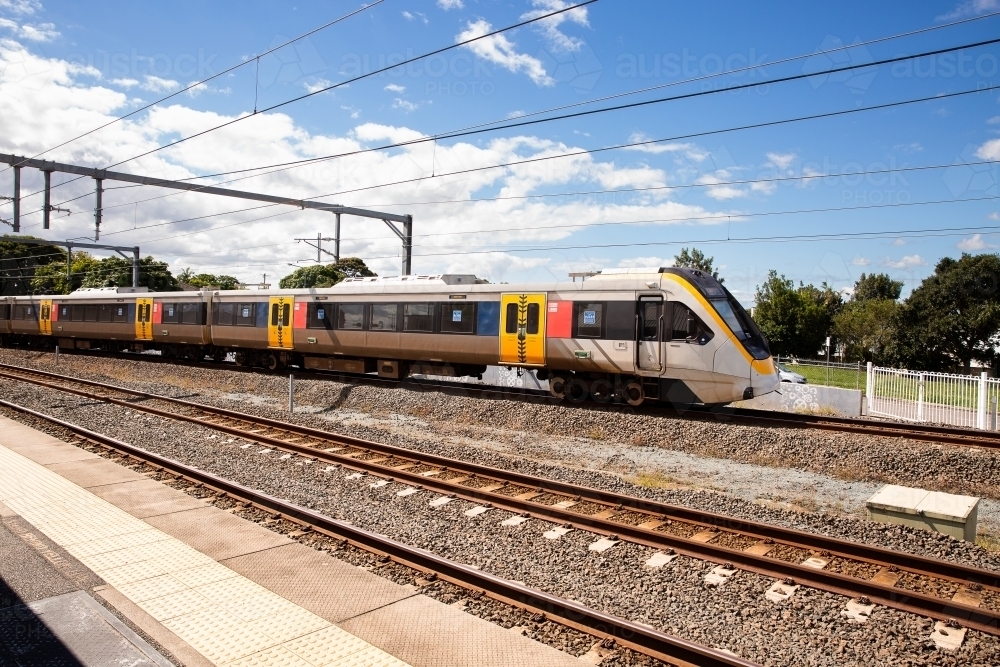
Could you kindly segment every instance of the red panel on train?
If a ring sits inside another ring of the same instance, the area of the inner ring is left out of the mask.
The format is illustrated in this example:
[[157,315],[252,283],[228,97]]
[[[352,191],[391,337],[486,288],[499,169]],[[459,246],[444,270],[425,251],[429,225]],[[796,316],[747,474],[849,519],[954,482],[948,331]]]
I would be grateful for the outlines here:
[[294,302],[293,329],[306,329],[307,304],[300,302]]
[[162,324],[162,303],[154,301],[153,305],[152,324]]
[[546,321],[546,336],[549,338],[572,338],[572,321],[573,301],[549,301],[548,303],[548,311]]
[[58,321],[58,317],[60,304],[53,303],[51,308],[50,317],[50,321],[54,322]]

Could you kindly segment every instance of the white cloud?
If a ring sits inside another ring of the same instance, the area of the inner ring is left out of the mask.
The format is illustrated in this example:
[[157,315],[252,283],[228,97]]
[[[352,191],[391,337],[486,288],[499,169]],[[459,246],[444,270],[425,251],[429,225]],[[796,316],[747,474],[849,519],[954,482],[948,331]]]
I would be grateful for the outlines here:
[[187,86],[193,86],[185,93],[190,97],[195,98],[202,94],[209,94],[213,95],[218,94],[227,95],[231,93],[232,91],[230,87],[220,88],[212,84],[194,82],[190,82]]
[[1000,213],[994,212],[993,212],[988,215],[989,220],[990,219],[996,221],[1000,221]]
[[906,245],[906,240],[902,238],[897,238],[893,240],[892,245],[897,247]]
[[437,5],[441,8],[447,11],[453,9],[460,9],[464,8],[464,4],[463,0],[437,0]]
[[392,103],[392,107],[402,109],[408,112],[414,111],[418,109],[420,105],[401,98],[396,97]]
[[396,84],[389,84],[384,87],[384,90],[387,91],[401,94],[405,92],[406,88],[403,86]]
[[505,117],[507,119],[512,119],[522,117],[525,115],[525,112],[521,110],[516,110],[508,113]]
[[954,10],[945,14],[938,16],[936,20],[943,21],[949,21],[970,16],[975,16],[997,10],[1000,6],[1000,0],[967,0],[958,4]]
[[[547,75],[541,61],[533,56],[517,52],[514,44],[503,34],[497,34],[468,44],[464,46],[478,56],[514,73],[525,72],[537,86],[553,86],[556,81]],[[484,35],[492,31],[492,24],[482,19],[473,22],[469,22],[465,30],[456,36],[456,41],[460,42]]]
[[357,119],[360,115],[360,110],[354,108],[350,106],[342,105],[341,109],[349,112],[352,119]]
[[409,21],[414,21],[419,17],[424,24],[428,24],[429,20],[426,15],[420,12],[414,12],[412,13],[405,10],[401,12],[404,18]]
[[956,244],[956,248],[962,251],[977,251],[996,247],[995,245],[989,244],[983,239],[981,234],[977,233],[970,237],[962,240]]
[[985,160],[1000,160],[1000,139],[994,139],[984,143],[983,145],[978,148],[975,154],[978,158]]
[[[706,195],[717,200],[728,200],[747,196],[748,191],[740,188],[729,185],[721,185],[713,187],[706,188]],[[715,174],[705,174],[696,179],[695,183],[701,185],[711,185],[723,182],[719,175],[726,179],[728,175],[723,169]]]
[[907,269],[926,265],[927,263],[919,254],[903,256],[900,260],[895,261],[890,258],[886,257],[883,263],[886,267],[897,269]]
[[[709,157],[709,153],[705,150],[695,144],[687,143],[646,143],[638,146],[630,146],[625,150],[635,151],[653,154],[676,153],[681,154],[688,159],[695,162],[700,162]],[[637,143],[646,142],[651,139],[643,133],[634,133],[629,136],[629,143]]]
[[784,170],[789,168],[796,158],[796,154],[792,153],[785,154],[773,153],[767,153],[768,162],[773,166],[781,170]]
[[118,78],[110,81],[111,84],[119,86],[128,89],[133,87],[139,85],[140,82],[136,79],[130,78]]
[[[524,279],[526,274],[566,279],[553,273],[554,254],[541,252],[522,257],[508,249],[522,245],[564,242],[594,224],[601,230],[635,230],[639,225],[615,226],[623,221],[641,221],[642,225],[690,224],[692,219],[716,214],[702,206],[677,202],[662,196],[637,199],[543,198],[464,201],[478,197],[517,197],[561,190],[652,187],[665,184],[669,177],[662,169],[626,165],[587,154],[445,177],[442,173],[578,152],[581,146],[528,135],[443,144],[422,143],[391,151],[363,153],[242,180],[233,187],[414,215],[421,238],[413,269],[421,274],[457,270],[486,274],[492,281]],[[291,271],[287,263],[299,258],[293,239],[332,231],[329,213],[279,207],[234,214],[247,203],[191,193],[181,195],[146,187],[106,191],[103,236],[109,243],[142,246],[143,252],[168,262],[175,271],[185,267],[259,282],[265,271],[272,280]],[[35,154],[103,124],[131,107],[135,97],[118,86],[97,85],[66,61],[34,54],[25,46],[0,39],[0,153]],[[285,113],[260,113],[230,126],[123,165],[121,170],[173,179],[189,179],[201,174],[359,151],[363,148],[424,137],[416,128],[358,122],[351,132],[321,134],[308,130]],[[172,140],[240,117],[192,108],[188,96],[178,96],[174,101],[49,152],[50,159],[100,168],[161,146]],[[341,253],[363,257],[380,275],[399,273],[399,240],[384,226],[346,220]],[[57,187],[57,202],[80,198],[65,205],[77,214],[53,221],[52,238],[68,238],[92,233],[92,184],[85,179]],[[40,231],[40,215],[25,215],[25,233]],[[40,180],[37,170],[24,171],[25,186],[35,190]],[[365,189],[375,185],[423,179],[397,186]],[[588,261],[561,257],[583,266]]]
[[145,75],[144,80],[140,87],[145,90],[158,93],[170,92],[180,87],[180,83],[174,80],[166,79],[152,75]]
[[15,36],[25,40],[36,42],[47,42],[58,38],[61,34],[52,23],[43,23],[35,25],[29,24],[18,24],[16,21],[5,18],[0,18],[0,29],[10,30]]
[[[535,25],[545,36],[550,47],[556,51],[567,52],[578,51],[584,44],[583,40],[566,35],[559,29],[562,24],[568,21],[589,28],[588,11],[585,7],[552,16],[538,21]],[[520,16],[522,20],[529,20],[568,7],[572,4],[563,0],[532,0],[532,5],[537,8]]]
[[1000,124],[1000,115],[996,116],[994,116],[988,119],[987,123],[992,125],[995,124]]
[[304,82],[302,84],[308,93],[316,93],[332,85],[331,81],[321,78],[314,81]]
[[870,259],[860,256],[856,256],[851,260],[851,264],[855,266],[868,266],[872,263]]
[[674,258],[664,258],[652,256],[643,256],[624,259],[619,261],[617,267],[622,268],[667,267],[674,266],[675,261]]
[[40,0],[0,0],[0,8],[15,14],[26,15],[32,15],[38,10],[42,8]]
[[924,149],[922,145],[918,142],[912,142],[908,143],[903,143],[895,145],[892,149],[905,153],[913,153],[922,152]]

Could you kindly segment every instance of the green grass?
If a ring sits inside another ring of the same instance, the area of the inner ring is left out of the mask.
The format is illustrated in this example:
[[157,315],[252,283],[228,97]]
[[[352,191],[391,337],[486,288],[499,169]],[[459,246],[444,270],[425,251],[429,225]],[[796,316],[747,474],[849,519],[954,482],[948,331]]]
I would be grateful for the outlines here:
[[849,389],[859,389],[864,390],[866,385],[866,373],[864,369],[859,372],[853,369],[830,368],[800,364],[794,364],[782,361],[782,365],[791,371],[804,376],[809,384],[844,388]]

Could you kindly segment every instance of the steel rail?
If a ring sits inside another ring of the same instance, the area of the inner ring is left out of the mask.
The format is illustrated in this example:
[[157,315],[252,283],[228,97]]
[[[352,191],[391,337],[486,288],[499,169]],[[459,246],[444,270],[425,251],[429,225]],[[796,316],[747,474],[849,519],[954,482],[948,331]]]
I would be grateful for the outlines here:
[[[551,492],[606,505],[649,513],[651,519],[661,517],[733,531],[794,546],[907,571],[926,576],[1000,589],[1000,573],[756,522],[597,490],[400,448],[197,403],[31,369],[21,369],[32,373],[135,396],[144,400],[160,400],[227,419],[236,420],[238,425],[222,424],[205,419],[28,378],[28,382],[173,419],[206,426],[234,436],[305,456],[343,465],[397,481],[557,523],[562,523],[600,534],[621,536],[629,541],[707,561],[728,564],[766,576],[792,579],[797,583],[847,596],[864,596],[883,605],[943,620],[960,619],[966,625],[991,634],[1000,634],[1000,612],[972,606],[867,580],[672,535],[664,532],[614,521],[609,517],[584,514],[556,506],[531,502],[530,497],[505,495],[488,488],[483,489],[465,486],[459,483],[476,476],[543,492]],[[248,432],[245,425],[260,426],[382,455],[383,459],[367,461],[258,433]],[[441,480],[380,463],[389,459],[410,460],[467,475],[459,480]],[[0,377],[25,381],[22,376],[0,372]]]
[[681,666],[736,667],[760,667],[743,659],[586,606],[488,573],[330,517],[146,450],[49,415],[0,399],[0,405],[57,425],[88,439],[237,499],[249,502],[267,511],[276,513],[326,535],[345,540],[358,547],[381,554],[418,571],[433,572],[446,581],[517,607],[545,615],[549,619],[601,638],[612,638],[618,643],[655,658]]
[[725,406],[674,406],[647,402],[638,407],[594,402],[572,403],[553,398],[549,392],[542,390],[485,385],[452,381],[408,378],[397,380],[367,375],[296,368],[275,371],[254,367],[241,367],[229,362],[206,362],[133,355],[73,350],[64,353],[68,355],[99,356],[153,363],[167,363],[197,368],[213,368],[231,371],[279,376],[286,372],[294,372],[298,378],[335,379],[387,386],[430,388],[440,391],[467,392],[480,395],[538,401],[554,401],[580,409],[621,411],[639,414],[708,420],[725,423],[792,428],[804,428],[887,437],[912,439],[956,446],[1000,449],[1000,433],[946,426],[843,417],[810,415]]

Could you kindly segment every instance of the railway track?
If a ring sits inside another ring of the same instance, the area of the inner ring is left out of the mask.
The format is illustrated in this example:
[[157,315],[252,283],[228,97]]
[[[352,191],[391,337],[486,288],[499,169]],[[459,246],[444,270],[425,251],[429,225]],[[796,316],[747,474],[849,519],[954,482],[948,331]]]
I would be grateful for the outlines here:
[[421,573],[430,578],[436,577],[465,589],[474,597],[483,595],[602,639],[608,649],[616,643],[662,661],[682,667],[760,667],[755,663],[657,630],[493,575],[321,514],[250,488],[46,414],[0,399],[0,405],[66,429],[76,435],[74,444],[90,449],[101,449],[117,453],[126,459],[143,463],[178,480],[186,480],[202,491],[232,499],[245,508],[255,507],[278,519],[300,525],[306,530],[340,540]]
[[[854,418],[779,412],[726,406],[675,406],[649,402],[636,408],[630,406],[601,404],[589,401],[581,403],[565,403],[578,409],[621,410],[644,414],[766,427],[800,428],[917,440],[955,446],[1000,449],[1000,433],[946,426]],[[239,367],[229,362],[193,362],[189,360],[165,359],[150,355],[114,354],[73,350],[69,355],[98,356],[147,362],[281,376],[291,371],[300,379],[331,380],[391,387],[399,386],[446,392],[458,392],[478,396],[540,402],[557,401],[547,391],[516,387],[507,387],[422,378],[388,379],[369,375],[307,370],[298,368],[274,371],[258,368]],[[0,368],[19,368],[1,364]]]
[[789,529],[535,477],[377,443],[192,402],[36,370],[0,365],[0,376],[176,420],[197,424],[275,449],[421,490],[439,492],[442,498],[456,498],[555,523],[565,529],[581,529],[601,535],[611,544],[623,540],[655,548],[660,563],[681,555],[716,564],[713,574],[724,579],[741,569],[774,578],[776,591],[789,592],[802,585],[854,598],[847,608],[870,613],[876,604],[1000,635],[1000,573]]

